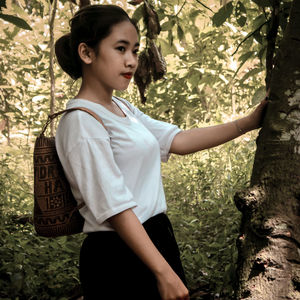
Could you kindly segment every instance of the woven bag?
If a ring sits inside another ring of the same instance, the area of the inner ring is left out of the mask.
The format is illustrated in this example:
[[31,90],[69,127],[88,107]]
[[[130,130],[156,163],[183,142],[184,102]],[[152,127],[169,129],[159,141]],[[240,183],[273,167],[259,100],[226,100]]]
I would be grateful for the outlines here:
[[82,232],[84,221],[83,217],[79,214],[79,209],[86,205],[82,203],[78,205],[72,194],[70,186],[65,175],[56,150],[55,143],[55,137],[45,137],[45,131],[48,125],[58,116],[64,113],[68,113],[75,110],[80,110],[88,113],[95,118],[105,127],[101,119],[93,112],[83,107],[76,107],[58,112],[49,116],[40,134],[37,138],[35,142],[33,158],[34,158],[34,226],[37,234],[46,237],[55,237],[74,234]]

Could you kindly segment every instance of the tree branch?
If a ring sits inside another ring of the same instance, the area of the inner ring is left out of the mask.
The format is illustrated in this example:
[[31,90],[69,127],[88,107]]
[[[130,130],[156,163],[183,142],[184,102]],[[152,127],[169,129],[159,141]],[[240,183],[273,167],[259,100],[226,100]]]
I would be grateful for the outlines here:
[[214,13],[214,11],[200,1],[198,0],[195,1],[197,2],[202,6]]
[[232,55],[232,56],[236,54],[242,44],[248,39],[252,36],[258,31],[266,24],[270,21],[268,20],[262,24],[255,30],[251,33],[249,34],[241,41]]
[[176,17],[177,17],[185,5],[186,4],[186,0],[185,0],[183,4],[175,16]]

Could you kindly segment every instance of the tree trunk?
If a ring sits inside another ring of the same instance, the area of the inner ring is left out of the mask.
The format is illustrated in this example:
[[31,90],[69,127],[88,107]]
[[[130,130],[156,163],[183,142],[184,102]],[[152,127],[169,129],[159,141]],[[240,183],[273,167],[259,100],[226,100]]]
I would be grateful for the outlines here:
[[257,140],[257,149],[250,186],[247,190],[236,194],[235,203],[242,214],[241,233],[237,241],[239,251],[238,266],[238,285],[236,293],[236,299],[259,300],[300,299],[300,0],[293,0],[289,24],[282,40],[272,73],[270,84],[271,91],[269,104],[263,127]]
[[272,10],[272,15],[270,25],[270,27],[268,31],[267,37],[268,45],[267,43],[266,62],[266,84],[267,90],[268,90],[270,86],[269,86],[271,78],[273,67],[275,47],[276,47],[276,41],[278,33],[279,25],[280,17],[279,19],[280,4],[280,0],[275,0],[273,1]]

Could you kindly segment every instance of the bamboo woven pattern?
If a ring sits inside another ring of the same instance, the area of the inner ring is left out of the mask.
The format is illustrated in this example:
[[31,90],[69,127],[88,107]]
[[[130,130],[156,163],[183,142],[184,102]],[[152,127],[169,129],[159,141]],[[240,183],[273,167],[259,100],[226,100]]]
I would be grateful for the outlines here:
[[83,217],[79,214],[79,209],[84,206],[84,203],[78,205],[74,198],[68,181],[65,175],[56,150],[54,137],[46,137],[44,134],[47,127],[58,115],[76,110],[81,110],[90,114],[95,118],[105,127],[101,119],[94,113],[85,108],[78,107],[66,110],[50,115],[41,133],[37,138],[35,142],[33,159],[34,157],[34,224],[37,234],[46,237],[54,237],[73,234],[82,232],[84,221]]

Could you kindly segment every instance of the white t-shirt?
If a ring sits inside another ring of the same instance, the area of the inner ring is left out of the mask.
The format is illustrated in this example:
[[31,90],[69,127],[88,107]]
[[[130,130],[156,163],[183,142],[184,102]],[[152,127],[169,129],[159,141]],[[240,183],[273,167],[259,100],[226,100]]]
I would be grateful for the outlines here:
[[85,202],[85,206],[79,211],[85,219],[83,232],[108,231],[114,230],[106,220],[110,217],[132,207],[141,224],[153,216],[166,211],[166,202],[162,183],[160,162],[168,160],[170,147],[174,136],[181,131],[177,126],[153,119],[143,113],[124,99],[120,100],[113,97],[114,102],[123,110],[126,117],[121,117],[111,112],[101,105],[87,100],[79,99],[72,99],[67,104],[67,108],[78,107],[85,107],[98,114],[104,124],[106,129],[94,118],[87,113],[78,110],[64,115],[61,119],[56,134],[56,148],[74,196],[78,203]]

